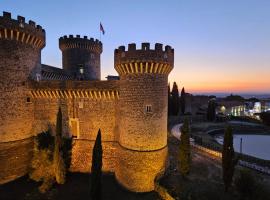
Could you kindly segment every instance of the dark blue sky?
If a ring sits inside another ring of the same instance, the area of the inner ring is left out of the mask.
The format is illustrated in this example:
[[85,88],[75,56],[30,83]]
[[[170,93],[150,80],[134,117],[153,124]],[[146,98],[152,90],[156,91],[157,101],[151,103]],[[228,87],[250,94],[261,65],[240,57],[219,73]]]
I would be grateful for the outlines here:
[[46,28],[47,45],[42,52],[42,62],[48,64],[61,67],[61,53],[58,47],[58,38],[63,35],[74,34],[87,35],[99,39],[99,22],[101,21],[106,32],[102,39],[104,50],[102,56],[102,79],[108,74],[117,74],[113,68],[113,51],[116,47],[134,42],[138,44],[142,42],[151,42],[152,47],[156,41],[175,48],[175,67],[170,76],[170,81],[177,81],[179,87],[185,86],[187,91],[196,92],[270,92],[270,0],[264,0],[159,0],[103,0],[95,1],[79,0],[75,1],[53,0],[40,1],[34,0],[1,0],[0,5],[1,10],[11,12],[14,18],[18,15],[26,16],[26,20],[31,19]]

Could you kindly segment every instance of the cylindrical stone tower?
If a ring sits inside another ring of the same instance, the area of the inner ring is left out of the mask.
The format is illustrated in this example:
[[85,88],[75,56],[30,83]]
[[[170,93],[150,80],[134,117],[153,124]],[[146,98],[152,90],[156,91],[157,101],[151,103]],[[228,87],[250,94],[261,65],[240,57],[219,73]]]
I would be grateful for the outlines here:
[[155,49],[152,50],[149,43],[142,43],[141,49],[136,50],[136,44],[129,44],[126,52],[125,47],[121,46],[115,50],[115,68],[120,76],[120,87],[118,125],[119,138],[118,159],[118,163],[116,169],[116,177],[120,184],[130,190],[138,192],[144,192],[154,190],[154,180],[157,174],[164,170],[167,154],[167,93],[168,75],[173,68],[174,60],[174,51],[170,46],[166,46],[164,51],[161,44],[155,44]]
[[[27,150],[23,149],[19,150],[19,145],[24,144],[17,141],[28,139],[33,135],[32,128],[34,115],[33,114],[33,105],[29,90],[29,79],[40,79],[41,61],[41,50],[45,45],[45,32],[40,25],[36,25],[32,20],[25,24],[25,17],[17,16],[17,20],[12,19],[10,13],[4,12],[0,19],[0,102],[0,161],[1,165],[0,174],[0,183],[17,177],[26,173],[27,167],[29,163]],[[16,148],[13,152],[12,148]]]
[[85,35],[82,39],[79,34],[74,37],[73,35],[69,35],[69,37],[66,36],[59,38],[59,47],[62,52],[62,62],[63,68],[67,74],[71,75],[74,79],[81,80],[101,80],[100,55],[102,52],[102,44],[99,40],[95,40],[92,38],[88,39]]

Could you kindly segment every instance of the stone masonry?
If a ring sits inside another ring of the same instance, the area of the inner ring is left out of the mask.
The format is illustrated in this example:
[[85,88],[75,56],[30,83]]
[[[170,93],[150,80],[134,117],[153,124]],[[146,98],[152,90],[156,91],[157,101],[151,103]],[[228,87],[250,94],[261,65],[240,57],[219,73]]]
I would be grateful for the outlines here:
[[121,80],[100,81],[100,55],[102,51],[102,43],[92,38],[71,35],[60,37],[59,42],[59,47],[62,52],[63,69],[41,64],[41,50],[45,45],[45,31],[33,21],[26,23],[24,18],[20,16],[15,20],[11,18],[11,13],[4,12],[0,19],[0,110],[0,184],[8,182],[28,173],[32,154],[34,136],[41,132],[50,129],[54,130],[58,108],[61,107],[63,114],[63,134],[67,137],[73,137],[72,157],[70,171],[89,173],[91,168],[92,151],[98,129],[101,129],[103,150],[103,171],[114,173],[119,184],[132,191],[139,192],[145,192],[153,190],[155,177],[164,171],[167,159],[167,89],[168,75],[173,68],[174,62],[174,51],[169,45],[163,49],[162,44],[156,43],[154,49],[150,49],[150,43],[142,43],[141,48],[137,49],[135,44],[129,44],[127,50],[122,45],[114,51],[114,66]]

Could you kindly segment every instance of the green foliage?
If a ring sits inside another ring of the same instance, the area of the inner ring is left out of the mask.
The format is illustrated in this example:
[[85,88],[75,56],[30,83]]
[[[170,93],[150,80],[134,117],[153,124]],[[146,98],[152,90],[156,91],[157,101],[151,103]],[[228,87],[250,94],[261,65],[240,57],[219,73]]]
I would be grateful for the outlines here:
[[179,94],[178,87],[175,81],[173,84],[172,93],[171,91],[172,99],[172,115],[177,116],[179,111]]
[[207,114],[207,120],[210,121],[214,121],[216,117],[216,104],[215,100],[211,99],[211,101],[210,99],[208,103]]
[[254,97],[246,99],[246,101],[256,103],[254,102],[258,102],[261,101],[257,98]]
[[181,107],[181,113],[184,114],[185,114],[186,99],[185,98],[186,96],[184,86],[181,91],[180,103]]
[[49,148],[44,148],[42,149],[38,147],[40,146],[37,139],[35,139],[34,149],[32,163],[31,161],[31,166],[32,170],[31,170],[29,175],[31,179],[32,179],[39,182],[41,180],[42,184],[39,188],[40,192],[44,193],[45,192],[49,189],[54,182],[54,180],[53,159],[52,150]]
[[255,179],[250,172],[250,171],[245,169],[240,171],[240,175],[235,179],[235,185],[236,189],[240,196],[240,199],[244,200],[247,199],[252,199],[252,198],[254,195],[256,188],[256,183]]
[[181,128],[180,144],[179,149],[179,163],[178,163],[180,174],[181,172],[182,176],[186,176],[189,172],[191,167],[191,152],[190,143],[189,128],[189,124],[187,119],[185,119],[183,124]]
[[54,170],[57,184],[64,184],[65,181],[66,171],[65,163],[62,155],[61,148],[62,144],[61,140],[62,136],[62,114],[61,109],[60,107],[57,115],[56,130],[55,140],[54,153]]
[[65,162],[66,169],[69,169],[70,167],[71,162],[72,150],[72,146],[73,142],[72,138],[70,138],[62,137],[62,157],[64,158],[64,162]]
[[262,112],[260,115],[260,117],[264,124],[268,125],[269,127],[270,125],[270,112]]
[[53,150],[54,146],[54,138],[51,134],[50,132],[52,131],[46,131],[48,132],[43,132],[37,135],[36,140],[37,140],[38,148],[39,149],[49,149]]
[[224,98],[226,99],[223,100],[230,101],[245,101],[245,100],[242,96],[236,95],[230,94],[232,95],[230,95]]
[[[31,167],[30,178],[36,181],[41,181],[42,185],[39,188],[40,192],[44,193],[44,192],[48,191],[55,182],[62,184],[65,182],[66,168],[66,163],[70,162],[71,155],[72,141],[71,139],[62,139],[62,115],[60,107],[57,115],[56,130],[56,134],[54,138],[49,131],[47,132],[38,134],[35,139],[34,152],[33,158],[31,163]],[[67,160],[64,160],[63,155],[67,155]]]
[[92,156],[91,178],[91,191],[90,189],[91,199],[94,200],[100,200],[101,198],[101,185],[102,167],[102,148],[101,137],[101,133],[100,129],[99,129],[94,146]]
[[229,187],[231,186],[232,180],[234,174],[234,170],[235,166],[237,163],[237,159],[235,159],[234,152],[233,141],[233,137],[232,128],[229,126],[228,126],[225,131],[224,138],[222,154],[222,164],[223,176],[223,180],[225,188],[226,193],[227,192]]
[[172,100],[170,88],[170,86],[168,83],[168,116],[172,115]]

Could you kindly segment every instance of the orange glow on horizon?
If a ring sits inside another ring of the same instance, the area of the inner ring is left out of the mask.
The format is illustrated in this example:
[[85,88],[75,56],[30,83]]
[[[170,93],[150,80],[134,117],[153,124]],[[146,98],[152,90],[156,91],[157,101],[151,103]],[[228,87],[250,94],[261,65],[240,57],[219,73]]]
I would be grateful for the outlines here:
[[[176,81],[180,90],[183,87],[185,87],[186,92],[193,93],[212,93],[210,92],[217,93],[219,92],[224,93],[270,93],[266,91],[270,91],[270,82],[246,82],[232,81],[228,82],[224,81],[197,81],[191,82],[193,81],[188,81],[182,80],[184,81]],[[169,81],[171,86],[174,81],[172,77]]]
[[[176,62],[173,70],[169,76],[169,81],[171,86],[174,81],[176,82],[179,88],[185,87],[186,92],[193,93],[259,93],[270,94],[270,88],[269,69],[267,66],[257,65],[254,63],[245,63],[245,65],[238,63],[230,63],[230,61],[222,63],[217,63],[207,62],[202,59],[199,63],[190,61]],[[260,66],[260,69],[255,66]]]

